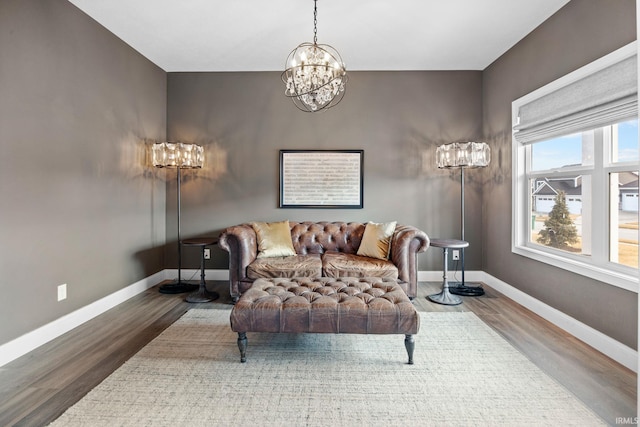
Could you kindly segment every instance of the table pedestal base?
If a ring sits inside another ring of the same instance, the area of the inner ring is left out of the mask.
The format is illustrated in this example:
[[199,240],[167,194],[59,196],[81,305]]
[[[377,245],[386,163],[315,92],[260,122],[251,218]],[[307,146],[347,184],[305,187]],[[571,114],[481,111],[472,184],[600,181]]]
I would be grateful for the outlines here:
[[192,303],[201,303],[210,302],[219,298],[219,294],[215,292],[209,292],[205,287],[201,285],[197,291],[190,294],[186,297],[186,301]]
[[205,272],[205,247],[210,244],[213,244],[217,241],[205,238],[201,239],[195,239],[185,240],[182,244],[189,245],[194,245],[201,246],[201,280],[197,291],[190,294],[184,299],[190,303],[203,303],[210,302],[219,298],[219,294],[215,292],[210,292],[206,289]]
[[458,296],[452,295],[449,293],[448,289],[446,289],[437,294],[429,295],[428,298],[433,302],[446,305],[457,305],[462,303],[462,299]]
[[428,299],[436,303],[447,305],[457,305],[462,303],[462,299],[459,297],[451,294],[448,279],[448,248],[463,248],[467,246],[469,242],[451,239],[431,239],[431,246],[443,248],[443,280],[441,293],[430,295],[429,294]]

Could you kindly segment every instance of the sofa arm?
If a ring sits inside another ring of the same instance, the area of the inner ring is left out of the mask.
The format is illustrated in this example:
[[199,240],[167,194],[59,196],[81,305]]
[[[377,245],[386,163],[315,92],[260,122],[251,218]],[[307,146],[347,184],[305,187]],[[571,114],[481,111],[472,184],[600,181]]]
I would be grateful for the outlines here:
[[411,298],[417,297],[417,275],[418,267],[417,254],[426,251],[429,246],[429,239],[426,233],[412,226],[402,225],[397,225],[391,245],[391,260],[398,269],[398,275],[399,279],[408,283],[408,290],[407,294]]
[[239,283],[241,280],[246,279],[246,267],[257,258],[257,238],[254,229],[248,224],[242,224],[227,228],[221,233],[218,244],[221,248],[229,253],[229,263],[230,295],[235,302],[240,296]]

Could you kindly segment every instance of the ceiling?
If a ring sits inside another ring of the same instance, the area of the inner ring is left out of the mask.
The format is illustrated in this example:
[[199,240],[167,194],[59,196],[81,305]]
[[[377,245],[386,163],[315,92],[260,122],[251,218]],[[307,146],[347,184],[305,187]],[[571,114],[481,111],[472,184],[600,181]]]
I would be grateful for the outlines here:
[[[341,55],[348,70],[483,70],[495,60],[570,0],[318,0],[318,43],[332,45]],[[283,70],[286,56],[300,43],[313,41],[313,2],[309,0],[68,0],[154,63],[167,72],[196,71],[276,71]]]

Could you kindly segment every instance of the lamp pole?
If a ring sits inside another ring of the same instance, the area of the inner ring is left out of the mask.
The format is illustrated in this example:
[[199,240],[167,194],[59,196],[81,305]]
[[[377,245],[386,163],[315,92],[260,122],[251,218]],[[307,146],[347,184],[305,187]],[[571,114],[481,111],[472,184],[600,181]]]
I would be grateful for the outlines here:
[[[490,161],[490,151],[489,147],[486,143],[468,142],[450,143],[438,146],[436,150],[436,163],[438,168],[452,169],[460,166],[461,192],[461,235],[462,241],[465,241],[465,175],[464,168],[469,167],[474,168],[487,166]],[[461,258],[462,264],[461,269],[462,277],[462,281],[455,286],[450,286],[448,291],[452,294],[467,296],[476,296],[483,295],[484,291],[481,285],[475,286],[467,286],[465,280],[465,247],[461,248]]]
[[182,282],[181,277],[182,244],[181,237],[181,168],[179,165],[177,168],[177,233],[178,255],[178,273],[177,282],[159,286],[159,292],[162,293],[172,294],[190,292],[198,288],[198,285]]
[[[461,248],[461,282],[449,287],[449,291],[451,294],[465,296],[480,296],[484,294],[484,291],[481,285],[469,286],[466,284],[465,277],[465,248]],[[460,166],[461,176],[461,240],[465,241],[465,170],[466,166],[462,165]]]
[[152,148],[154,166],[159,167],[177,168],[177,233],[178,255],[178,275],[177,282],[159,286],[159,292],[171,294],[189,292],[198,288],[198,285],[194,285],[182,282],[181,277],[182,244],[181,237],[181,169],[186,168],[196,169],[203,167],[204,155],[204,151],[203,147],[195,144],[189,144],[164,142],[154,144]]
[[[465,241],[465,189],[464,174],[465,166],[460,166],[461,174],[461,240]],[[465,287],[465,248],[461,248],[461,275],[462,279],[461,282],[461,286]]]
[[177,284],[180,285],[182,284],[181,277],[181,256],[182,252],[181,237],[181,169],[179,166],[177,169],[177,229],[178,251],[178,275]]

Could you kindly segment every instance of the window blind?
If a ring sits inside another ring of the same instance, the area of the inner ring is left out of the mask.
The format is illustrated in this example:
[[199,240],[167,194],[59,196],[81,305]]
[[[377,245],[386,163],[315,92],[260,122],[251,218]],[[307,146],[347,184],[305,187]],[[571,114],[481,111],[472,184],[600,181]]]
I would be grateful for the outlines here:
[[632,55],[569,84],[520,106],[518,110],[519,123],[514,127],[514,136],[519,143],[527,144],[609,125],[638,117],[637,87],[637,55]]

